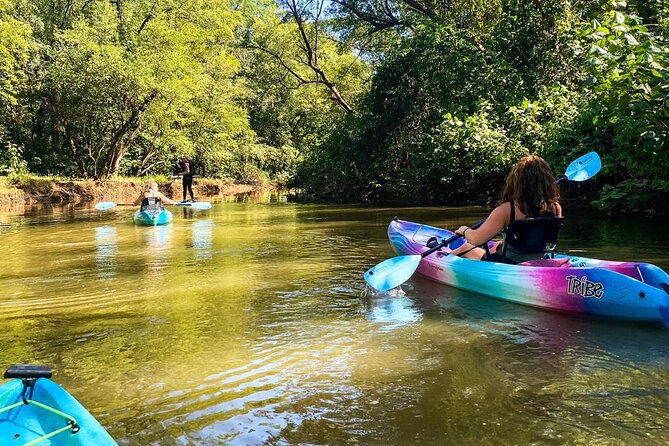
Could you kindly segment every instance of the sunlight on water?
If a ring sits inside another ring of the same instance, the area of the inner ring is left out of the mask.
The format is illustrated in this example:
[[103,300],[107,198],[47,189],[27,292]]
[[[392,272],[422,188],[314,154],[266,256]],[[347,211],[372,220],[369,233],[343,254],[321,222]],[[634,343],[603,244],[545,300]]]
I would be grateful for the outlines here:
[[[27,208],[23,214],[0,212],[0,240],[7,258],[0,272],[0,364],[38,362],[54,368],[54,378],[80,400],[122,445],[391,444],[664,444],[669,443],[669,330],[663,327],[594,320],[540,311],[454,290],[415,276],[400,287],[380,294],[366,287],[361,273],[393,254],[386,237],[386,226],[393,215],[450,228],[480,220],[483,209],[381,208],[294,203],[285,193],[225,198],[208,211],[175,208],[173,224],[160,227],[133,226],[130,207],[98,212],[91,208]],[[662,220],[625,221],[573,216],[565,226],[560,247],[592,257],[648,261],[668,269],[667,243]]]

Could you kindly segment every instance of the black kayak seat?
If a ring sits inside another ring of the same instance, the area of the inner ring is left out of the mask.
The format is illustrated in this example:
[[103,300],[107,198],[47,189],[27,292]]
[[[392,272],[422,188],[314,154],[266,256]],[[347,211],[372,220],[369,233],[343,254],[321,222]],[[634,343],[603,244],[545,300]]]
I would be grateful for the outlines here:
[[162,203],[160,198],[156,197],[145,197],[141,203],[140,210],[145,211],[153,211],[153,210],[157,211],[162,210]]
[[48,379],[52,377],[52,370],[45,366],[25,364],[14,364],[7,369],[4,374],[5,379],[17,378],[22,379],[29,379],[46,378]]
[[503,235],[503,240],[495,256],[503,262],[515,264],[534,259],[551,256],[557,244],[560,232],[564,221],[563,217],[548,216],[544,217],[529,218],[513,221],[502,231]]

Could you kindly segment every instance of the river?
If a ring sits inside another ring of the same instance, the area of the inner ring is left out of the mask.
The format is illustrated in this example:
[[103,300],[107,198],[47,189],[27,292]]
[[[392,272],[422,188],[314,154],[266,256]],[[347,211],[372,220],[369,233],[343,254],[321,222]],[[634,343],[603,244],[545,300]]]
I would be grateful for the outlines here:
[[[360,276],[368,268],[393,255],[384,231],[393,216],[450,228],[480,220],[486,210],[473,208],[394,208],[296,203],[289,195],[275,192],[252,196],[242,195],[218,202],[208,212],[177,208],[173,224],[162,227],[133,226],[130,207],[101,212],[89,207],[38,208],[22,214],[0,211],[0,238],[4,259],[0,272],[0,367],[19,362],[50,365],[58,382],[83,403],[121,445],[313,445],[576,444],[669,444],[669,329],[661,326],[592,319],[537,310],[451,289],[416,276],[403,286],[404,295],[372,296]],[[587,257],[647,261],[669,270],[669,244],[663,219],[611,219],[575,214],[567,220],[559,248]]]

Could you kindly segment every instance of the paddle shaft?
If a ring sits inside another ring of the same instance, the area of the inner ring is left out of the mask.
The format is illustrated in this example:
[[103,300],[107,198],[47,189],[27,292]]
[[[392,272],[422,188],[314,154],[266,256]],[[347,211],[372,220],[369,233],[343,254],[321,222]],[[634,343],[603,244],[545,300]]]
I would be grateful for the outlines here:
[[[464,235],[456,234],[446,240],[444,240],[434,247],[420,254],[423,258],[435,252],[448,245],[452,242],[463,236]],[[471,229],[476,229],[482,225],[487,219],[483,219],[468,228]]]

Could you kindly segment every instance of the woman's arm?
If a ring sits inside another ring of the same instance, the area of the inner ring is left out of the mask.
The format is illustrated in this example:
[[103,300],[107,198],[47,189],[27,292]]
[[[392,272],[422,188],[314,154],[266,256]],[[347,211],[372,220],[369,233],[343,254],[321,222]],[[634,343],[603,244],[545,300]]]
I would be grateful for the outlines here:
[[161,202],[162,202],[166,204],[174,205],[178,204],[176,202],[168,198],[163,194],[160,192],[156,193],[161,200]]
[[137,199],[135,200],[134,205],[140,205],[144,197],[144,193],[142,192],[141,191]]
[[466,241],[476,246],[480,245],[497,236],[507,224],[510,216],[510,210],[509,203],[504,203],[493,210],[482,225],[477,229],[472,229],[466,226],[462,226],[455,231],[457,234],[464,235]]

